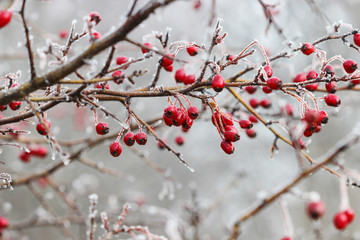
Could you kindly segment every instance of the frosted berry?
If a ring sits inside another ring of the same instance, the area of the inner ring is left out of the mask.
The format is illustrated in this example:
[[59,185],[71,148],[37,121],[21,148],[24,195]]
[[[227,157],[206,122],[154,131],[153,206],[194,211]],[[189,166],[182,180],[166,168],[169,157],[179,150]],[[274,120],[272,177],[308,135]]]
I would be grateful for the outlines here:
[[96,130],[97,134],[102,135],[107,135],[105,134],[109,133],[109,127],[107,123],[103,122],[99,123],[96,126]]
[[304,118],[306,121],[306,122],[310,123],[317,122],[320,116],[319,117],[319,112],[314,109],[307,109],[304,114]]
[[312,70],[308,72],[306,76],[306,79],[309,80],[313,79],[317,79],[318,75],[318,73],[314,70]]
[[309,84],[305,86],[306,89],[310,91],[316,91],[318,87],[319,83],[311,83],[313,84]]
[[152,49],[153,47],[154,46],[150,43],[147,42],[142,45],[145,46],[141,48],[143,54],[147,53],[148,52],[150,51],[147,49]]
[[94,21],[96,24],[96,25],[101,21],[101,17],[99,13],[95,12],[91,12],[90,14],[89,12],[90,20],[90,21]]
[[307,76],[303,73],[301,73],[297,74],[293,79],[293,82],[296,83],[298,83],[303,82],[307,80]]
[[230,125],[231,126],[225,126],[225,130],[224,135],[225,139],[231,142],[235,142],[239,140],[240,139],[240,135],[238,133],[237,129],[234,127]]
[[220,92],[224,89],[225,85],[225,81],[223,77],[219,74],[218,74],[214,76],[212,80],[212,87],[216,92]]
[[182,127],[185,129],[190,129],[192,127],[193,121],[188,115],[185,115],[185,119],[182,124]]
[[0,216],[0,229],[6,228],[8,225],[8,219],[5,217],[4,216]]
[[196,56],[198,53],[198,48],[194,46],[189,46],[191,47],[187,47],[187,49],[186,49],[189,55],[192,56]]
[[257,88],[253,86],[247,86],[244,88],[246,92],[250,94],[254,94]]
[[221,147],[224,152],[228,154],[232,154],[234,151],[234,147],[233,143],[227,140],[223,140],[221,143]]
[[264,68],[264,70],[266,73],[268,78],[272,77],[273,73],[273,69],[268,65],[267,64]]
[[173,70],[173,65],[169,65],[169,66],[164,67],[165,70],[169,72],[172,72]]
[[271,77],[273,78],[269,78],[267,81],[267,85],[270,89],[275,90],[277,90],[281,88],[282,82],[279,78],[275,77]]
[[249,100],[249,103],[252,108],[257,108],[258,107],[260,103],[259,102],[256,98],[253,98]]
[[46,148],[42,146],[39,146],[35,148],[31,148],[30,150],[30,154],[35,156],[43,158],[47,156],[48,152],[47,148]]
[[167,106],[164,110],[164,114],[169,118],[171,118],[176,117],[177,111],[177,109],[175,105],[171,105]]
[[6,26],[11,20],[12,16],[12,12],[7,10],[1,10],[0,13],[0,28],[2,28]]
[[[38,123],[36,127],[37,132],[41,135],[47,135],[47,131],[45,127],[40,123]],[[50,123],[46,120],[44,120],[44,123],[48,126],[46,127],[50,128]]]
[[177,126],[181,126],[184,122],[186,118],[187,114],[183,109],[179,108],[178,107],[175,118],[172,119],[173,123],[173,125]]
[[324,111],[319,111],[319,120],[322,124],[326,124],[328,121],[328,114]]
[[136,141],[139,145],[145,145],[147,142],[147,137],[146,133],[142,132],[138,132],[135,137]]
[[331,82],[329,82],[325,84],[325,89],[326,87],[327,92],[331,93],[335,93],[337,90],[337,83],[333,81]]
[[117,157],[120,156],[121,152],[122,154],[122,147],[120,143],[116,141],[115,141],[109,145],[109,149],[110,153],[113,157]]
[[353,220],[355,217],[355,213],[353,209],[350,208],[344,211],[344,212],[347,217],[348,221],[348,224],[350,224]]
[[343,66],[344,70],[348,73],[352,73],[356,70],[357,70],[358,67],[356,62],[354,60],[350,59],[347,60],[343,62]]
[[271,107],[272,103],[270,99],[267,98],[262,100],[261,99],[260,104],[261,106],[266,109]]
[[59,32],[59,37],[62,39],[66,39],[69,33],[68,30],[64,29]]
[[176,82],[180,83],[185,81],[186,75],[185,70],[182,68],[178,69],[175,73],[175,78]]
[[232,54],[228,54],[226,57],[226,60],[229,61],[233,61],[236,57],[236,56]]
[[116,63],[117,65],[121,65],[127,62],[128,62],[129,58],[128,60],[128,57],[124,56],[120,56],[116,58]]
[[26,163],[30,161],[31,154],[28,152],[23,151],[19,156],[19,158],[21,161]]
[[310,43],[306,43],[302,45],[301,50],[303,54],[308,55],[312,54],[315,50],[315,47]]
[[188,116],[192,119],[194,120],[195,119],[199,116],[199,112],[197,108],[194,106],[190,106],[187,111],[188,112]]
[[339,212],[334,216],[333,221],[333,223],[335,227],[339,230],[343,230],[347,227],[348,223],[348,218],[345,212]]
[[222,119],[222,122],[226,125],[233,125],[232,116],[232,114],[230,113],[226,113],[223,115],[221,115]]
[[175,139],[176,144],[181,146],[182,145],[183,145],[185,141],[184,137],[181,136],[177,136]]
[[119,71],[115,71],[112,75],[112,76],[114,79],[113,81],[118,84],[119,84],[123,83],[124,79],[122,72],[123,71],[117,70]]
[[337,95],[333,94],[329,94],[324,97],[325,103],[329,106],[337,107],[338,106],[341,104],[341,100],[340,99]]
[[251,121],[250,120],[242,119],[244,120],[240,120],[239,123],[240,127],[243,129],[249,129],[253,127],[253,125]]
[[195,83],[196,77],[195,75],[191,74],[190,74],[186,76],[183,82],[185,85],[189,85]]
[[263,86],[262,89],[265,94],[268,94],[272,92],[272,88],[271,90],[268,86]]
[[162,67],[166,67],[173,64],[173,60],[175,56],[172,54],[168,53],[164,55],[160,61],[160,62],[162,66]]
[[92,34],[92,36],[95,40],[100,39],[102,38],[102,34],[98,32],[94,31]]
[[357,34],[354,34],[353,39],[354,43],[358,46],[360,47],[360,34],[359,33],[355,33]]
[[256,116],[251,114],[252,115],[248,115],[250,116],[248,117],[251,122],[253,123],[257,123],[258,121],[257,117]]
[[325,213],[326,209],[325,204],[320,200],[318,201],[313,201],[308,203],[306,209],[307,213],[311,219],[316,220],[317,220],[322,217]]
[[133,146],[136,140],[135,134],[133,132],[129,131],[130,132],[127,132],[124,136],[123,140],[126,145],[129,146]]
[[326,65],[325,69],[324,67],[324,72],[331,77],[335,75],[335,68],[331,65]]
[[20,109],[21,105],[21,101],[13,101],[9,103],[9,106],[11,110],[15,111],[19,109]]
[[165,113],[163,114],[163,118],[165,125],[170,126],[174,125],[173,124],[173,120],[171,118],[167,117]]
[[252,129],[246,129],[246,133],[249,138],[255,138],[256,136],[256,131],[255,130],[251,128]]

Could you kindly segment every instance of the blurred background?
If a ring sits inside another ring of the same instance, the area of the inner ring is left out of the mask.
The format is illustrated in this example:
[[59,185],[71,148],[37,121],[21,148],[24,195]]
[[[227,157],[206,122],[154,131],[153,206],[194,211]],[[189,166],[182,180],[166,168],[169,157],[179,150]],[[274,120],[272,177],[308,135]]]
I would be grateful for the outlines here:
[[[300,172],[296,152],[283,142],[278,141],[279,150],[272,160],[270,148],[275,136],[264,126],[259,123],[253,126],[257,133],[256,139],[249,139],[243,131],[240,141],[236,143],[234,155],[226,155],[220,148],[221,140],[215,127],[209,122],[210,114],[208,109],[195,121],[191,130],[187,134],[176,128],[160,127],[155,130],[175,149],[183,154],[184,158],[196,172],[191,172],[181,164],[173,154],[158,148],[156,140],[150,136],[146,146],[136,146],[131,149],[123,145],[123,152],[119,158],[114,158],[108,154],[108,146],[114,139],[105,142],[86,152],[84,156],[98,164],[117,171],[121,177],[109,176],[77,161],[52,174],[53,179],[68,196],[76,201],[84,216],[88,215],[89,201],[88,196],[93,193],[98,194],[98,214],[104,210],[109,213],[111,222],[115,223],[121,207],[127,202],[132,206],[125,221],[127,225],[147,225],[152,233],[163,235],[170,239],[196,239],[196,230],[201,240],[214,239],[227,239],[234,221],[266,197],[277,191],[295,178]],[[259,1],[202,0],[199,8],[194,7],[195,1],[179,1],[159,10],[130,34],[128,38],[141,43],[143,38],[160,48],[160,44],[152,34],[156,32],[164,32],[170,27],[170,42],[185,41],[208,46],[218,18],[222,19],[222,32],[228,33],[222,44],[215,47],[214,54],[219,59],[227,54],[237,54],[254,39],[258,40],[271,56],[288,50],[287,42],[291,41],[294,47],[299,47],[304,42],[311,42],[328,34],[332,24],[342,22],[358,28],[360,0],[339,0],[265,1],[270,4],[276,4],[274,15],[276,22],[283,30],[283,35],[290,41],[285,41],[272,25],[266,32],[268,22]],[[49,40],[63,45],[66,41],[58,37],[61,30],[69,30],[73,19],[77,20],[75,32],[81,32],[84,25],[84,16],[93,11],[99,12],[103,19],[95,29],[103,35],[109,32],[124,21],[130,0],[51,0],[47,1],[27,0],[26,17],[30,22],[34,53],[42,53]],[[358,218],[343,232],[337,231],[332,224],[333,215],[339,210],[339,187],[338,178],[321,169],[295,187],[300,192],[318,192],[328,208],[321,222],[314,223],[307,216],[305,210],[306,201],[290,194],[283,195],[283,201],[287,203],[294,227],[295,239],[316,239],[315,229],[321,229],[322,239],[360,239],[360,225]],[[358,123],[359,113],[356,109],[359,103],[359,95],[354,91],[340,92],[342,107],[331,109],[321,102],[319,106],[330,114],[330,119],[321,132],[306,140],[309,155],[316,159],[323,155],[340,140],[352,132]],[[89,108],[78,108],[72,103],[62,103],[47,112],[57,140],[66,141],[85,138],[96,138],[93,115]],[[29,73],[23,28],[18,14],[14,13],[12,22],[0,31],[0,76],[21,71],[20,83],[27,81]],[[46,217],[47,213],[26,186],[18,186],[11,190],[0,191],[0,215],[6,216],[12,224],[27,221],[35,216]],[[241,239],[282,239],[287,233],[278,200],[242,225]],[[2,172],[8,172],[15,178],[37,172],[52,166],[59,158],[52,160],[51,153],[44,159],[33,158],[28,164],[19,160],[20,149],[9,146],[1,146],[0,160],[6,163],[0,166]],[[312,58],[296,53],[293,57],[276,60],[272,64],[274,74],[286,82],[291,82],[296,73],[311,69]],[[65,239],[60,226],[23,228],[19,231],[4,231],[6,239]],[[136,113],[145,120],[161,117],[167,102],[166,98],[138,98],[131,101]],[[116,90],[148,86],[156,69],[157,57],[133,65],[124,72],[147,69],[149,73],[135,79],[135,87],[128,82],[120,86],[110,82],[110,89]],[[71,211],[51,188],[34,182],[34,186],[59,216],[66,216]],[[316,46],[326,51],[328,57],[339,55],[359,61],[359,54],[338,40],[332,40]],[[301,116],[297,102],[281,93],[269,95],[274,105],[268,110],[260,109],[259,113],[266,117],[279,111],[279,106],[287,102],[294,106],[296,117]],[[115,56],[142,57],[140,48],[121,41],[116,46]],[[91,78],[91,72],[101,69],[109,51],[105,51],[96,57],[93,65],[81,68],[80,73]],[[341,156],[347,168],[358,169],[358,149],[354,147]],[[103,106],[121,119],[126,120],[126,110],[121,103],[104,101]],[[356,213],[360,213],[360,193],[358,188],[349,188],[350,204]],[[57,67],[49,55],[44,66],[40,68],[40,58],[36,55],[37,74],[42,74]],[[87,37],[73,44],[69,58],[75,56],[90,45]],[[205,54],[202,50],[192,63],[185,67],[187,73],[197,73]],[[42,139],[31,123],[19,123],[12,126],[32,132],[24,137]],[[120,131],[121,125],[98,111],[98,119],[109,123],[111,134]],[[176,85],[172,73],[161,71],[159,85],[166,86]],[[223,71],[223,77],[230,77],[244,69],[248,63],[242,62]],[[235,100],[224,91],[215,98],[220,106],[232,104]],[[78,239],[83,239],[87,228],[72,223],[70,229]],[[166,179],[147,165],[140,155],[165,169]],[[260,63],[264,60],[257,47],[255,54],[248,59],[253,63]],[[198,230],[191,224],[198,211],[201,217]],[[176,146],[175,139],[179,135],[184,136],[185,142],[183,146]],[[8,8],[10,1],[1,0],[0,8]],[[252,71],[242,77],[253,79],[257,71]],[[95,236],[101,236],[104,232],[99,223]],[[190,99],[195,106],[201,109],[201,102],[196,99]],[[266,97],[260,89],[255,94],[260,100]],[[6,117],[17,113],[7,110],[1,114]],[[180,51],[179,58],[190,59],[184,51]],[[149,1],[139,1],[137,9]],[[348,32],[347,27],[341,27],[340,33]],[[249,95],[239,91],[245,99],[250,99]],[[79,148],[63,148],[71,152]],[[276,127],[282,134],[286,134],[281,127]],[[175,62],[174,69],[178,69],[181,65]],[[131,239],[128,235],[118,239]],[[48,144],[42,144],[50,150]],[[77,77],[72,74],[69,79]]]

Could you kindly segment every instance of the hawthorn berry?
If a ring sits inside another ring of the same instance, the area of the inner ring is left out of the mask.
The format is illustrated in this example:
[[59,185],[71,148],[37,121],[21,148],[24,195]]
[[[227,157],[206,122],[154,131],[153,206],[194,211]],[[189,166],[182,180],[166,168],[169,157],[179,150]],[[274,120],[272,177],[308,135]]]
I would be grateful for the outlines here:
[[308,72],[306,76],[306,79],[309,80],[313,79],[317,79],[318,75],[318,73],[314,70],[312,70]]
[[169,65],[169,66],[164,67],[165,70],[169,72],[172,72],[173,70],[173,65]]
[[96,125],[96,130],[97,134],[102,135],[107,135],[105,134],[109,133],[109,128],[108,124],[104,122],[101,122]]
[[292,240],[292,238],[290,237],[284,237],[280,240]]
[[323,110],[321,111],[319,111],[319,120],[322,124],[326,124],[328,121],[328,114]]
[[121,152],[122,154],[122,147],[120,143],[116,141],[112,142],[109,146],[109,149],[110,153],[113,157],[117,157],[120,156]]
[[238,141],[240,139],[240,135],[238,133],[237,129],[231,125],[229,126],[225,126],[225,129],[224,136],[227,141],[234,142]]
[[251,128],[252,129],[246,129],[246,133],[249,138],[255,138],[256,136],[256,131],[255,130]]
[[325,84],[325,89],[326,87],[327,92],[331,93],[335,93],[337,90],[337,83],[333,81],[332,81],[330,82],[329,82]]
[[94,31],[92,34],[92,36],[95,40],[100,39],[102,38],[102,34],[98,32]]
[[135,134],[133,132],[129,131],[130,132],[127,132],[124,136],[123,140],[126,145],[129,146],[133,146],[136,140]]
[[256,98],[253,98],[249,100],[249,103],[252,108],[257,108],[258,107],[260,103],[259,102]]
[[213,77],[212,82],[212,87],[216,92],[220,92],[224,89],[225,85],[225,81],[223,77],[219,74],[217,74]]
[[312,128],[308,127],[304,130],[303,135],[306,137],[311,137],[314,132],[314,130]]
[[310,43],[306,43],[302,45],[301,50],[303,54],[308,55],[312,54],[315,50],[315,47]]
[[335,75],[335,68],[331,65],[326,65],[325,69],[324,67],[324,72],[331,77]]
[[47,148],[46,148],[42,146],[39,146],[35,148],[30,148],[30,154],[35,156],[43,158],[47,156],[48,152]]
[[23,162],[29,162],[30,160],[31,154],[28,152],[23,151],[19,156],[20,160]]
[[50,128],[50,123],[46,120],[45,119],[43,120],[45,124],[47,127],[46,129],[42,123],[38,123],[36,127],[37,132],[41,135],[45,135],[49,134],[47,132],[47,128],[49,128]]
[[251,114],[252,115],[248,115],[250,116],[248,117],[251,122],[253,123],[257,123],[258,121],[257,117],[255,115]]
[[11,110],[15,111],[19,109],[20,109],[21,105],[21,101],[13,101],[9,103],[9,106]]
[[343,62],[343,67],[346,72],[350,74],[351,73],[352,73],[356,70],[357,70],[358,67],[356,62],[355,61],[351,59],[347,59],[347,60]]
[[314,109],[306,109],[304,114],[304,118],[306,122],[310,123],[317,122],[320,116],[319,117],[319,112]]
[[249,129],[253,127],[253,125],[251,121],[250,120],[242,119],[244,120],[240,120],[239,123],[240,127],[243,129]]
[[229,54],[226,56],[226,60],[228,61],[232,61],[237,57],[235,55]]
[[1,10],[0,13],[0,28],[2,28],[6,26],[11,20],[12,16],[12,12],[7,10]]
[[59,37],[62,39],[68,38],[67,37],[69,33],[68,30],[64,29],[59,32]]
[[185,141],[184,137],[181,136],[177,136],[175,139],[176,144],[181,146],[182,145],[183,145]]
[[[123,83],[124,79],[122,72],[123,71],[117,70],[119,71],[115,71],[112,75],[112,77],[115,79],[113,80],[116,84],[120,84]],[[106,86],[105,87],[106,89]]]
[[261,106],[266,109],[271,107],[272,103],[270,99],[267,98],[262,100],[261,99],[260,104]]
[[271,65],[266,65],[264,68],[264,70],[268,78],[272,77],[273,73],[273,69],[269,66]]
[[234,147],[233,143],[229,141],[224,139],[223,141],[222,139],[221,145],[220,145],[223,151],[228,154],[232,154],[234,151]]
[[222,115],[221,114],[222,122],[226,125],[233,125],[232,116],[232,114],[230,113],[226,113]]
[[162,66],[162,67],[166,67],[172,65],[173,63],[173,59],[176,57],[172,54],[168,53],[164,55],[160,61],[160,62]]
[[91,12],[90,14],[89,12],[90,20],[90,21],[94,21],[96,24],[96,25],[101,21],[101,17],[99,13],[97,12]]
[[345,212],[343,211],[344,212],[339,212],[334,216],[333,221],[334,226],[339,230],[342,230],[346,228],[348,224],[348,218]]
[[317,220],[322,217],[325,213],[326,209],[325,204],[320,200],[318,201],[312,201],[308,203],[306,209],[307,213],[311,219],[316,220]]
[[271,90],[268,86],[263,86],[262,89],[265,94],[268,94],[272,92],[272,88]]
[[187,114],[183,109],[179,108],[178,107],[176,114],[176,115],[173,119],[172,117],[173,125],[177,126],[181,126],[184,122],[186,118]]
[[341,104],[341,100],[340,99],[337,95],[333,94],[329,94],[324,97],[325,103],[329,106],[337,107]]
[[171,118],[176,117],[177,111],[177,109],[175,105],[170,105],[168,106],[164,109],[164,113],[166,117]]
[[129,58],[128,60],[128,57],[124,56],[120,56],[116,58],[116,63],[117,65],[121,65],[127,62],[128,62]]
[[150,50],[147,49],[153,49],[153,45],[150,43],[147,42],[142,45],[145,46],[141,48],[143,54],[148,53]]
[[354,43],[358,46],[360,46],[360,34],[359,33],[355,33],[357,34],[354,34],[353,39]]
[[6,228],[8,225],[8,219],[5,217],[4,216],[0,216],[0,229]]
[[161,140],[164,142],[158,141],[157,144],[158,148],[161,150],[165,149],[165,144],[164,146],[163,142],[166,143],[166,141],[165,140]]
[[244,88],[246,92],[250,94],[254,94],[257,88],[253,86],[247,86]]
[[147,137],[146,133],[142,132],[138,132],[135,136],[136,142],[140,145],[145,145],[147,142]]
[[163,114],[163,118],[165,125],[170,126],[174,125],[173,124],[173,120],[171,118],[167,117],[165,113]]
[[195,75],[191,74],[190,74],[186,76],[183,82],[185,85],[189,85],[195,83],[196,77]]
[[189,55],[192,56],[196,56],[198,53],[198,48],[195,46],[189,46],[191,47],[187,47],[187,49],[186,49]]
[[306,89],[310,91],[316,91],[318,87],[319,83],[311,83],[313,84],[309,84],[305,86]]
[[350,224],[353,220],[355,217],[355,213],[353,209],[351,208],[348,209],[344,211],[344,212],[348,219],[348,224]]
[[294,83],[298,83],[303,82],[307,80],[307,76],[303,73],[298,73],[293,79],[293,81]]
[[182,127],[185,129],[190,129],[192,127],[193,121],[188,115],[185,115],[185,119],[183,123],[182,122]]
[[182,68],[178,69],[175,73],[175,76],[174,76],[177,83],[185,82],[186,76],[185,70]]
[[282,82],[279,78],[275,77],[271,77],[273,78],[269,78],[267,81],[267,85],[270,89],[275,90],[277,90],[281,88]]
[[0,105],[0,111],[5,111],[7,109],[7,105]]
[[194,120],[199,116],[199,111],[195,106],[191,106],[187,109],[188,115],[189,117]]

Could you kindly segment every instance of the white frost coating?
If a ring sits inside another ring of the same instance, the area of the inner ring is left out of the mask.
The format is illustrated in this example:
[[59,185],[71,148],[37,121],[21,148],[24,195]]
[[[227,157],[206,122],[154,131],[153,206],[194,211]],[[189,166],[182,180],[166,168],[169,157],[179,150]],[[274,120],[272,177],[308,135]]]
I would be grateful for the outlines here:
[[95,204],[94,203],[96,204],[98,200],[98,195],[96,193],[92,193],[94,194],[89,195],[89,200],[91,204]]
[[169,218],[166,222],[165,229],[166,234],[168,235],[171,240],[182,240],[181,233],[180,235],[179,228],[179,221],[177,219],[173,218]]
[[265,191],[263,190],[256,193],[256,198],[260,200],[261,200],[265,199],[268,195],[269,194]]

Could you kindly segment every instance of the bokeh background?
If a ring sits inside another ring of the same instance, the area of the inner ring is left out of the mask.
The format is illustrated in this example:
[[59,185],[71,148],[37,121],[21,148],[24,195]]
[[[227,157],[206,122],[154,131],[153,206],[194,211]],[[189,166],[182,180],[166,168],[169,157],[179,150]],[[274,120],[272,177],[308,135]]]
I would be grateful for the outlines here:
[[[295,178],[300,171],[295,151],[278,140],[279,150],[271,160],[270,148],[275,138],[268,129],[260,124],[256,124],[257,137],[249,140],[243,132],[233,155],[226,155],[220,148],[221,140],[215,128],[209,121],[210,115],[208,110],[195,122],[191,130],[186,134],[175,128],[158,128],[157,132],[172,146],[183,153],[184,158],[196,171],[191,173],[169,152],[160,150],[154,138],[150,136],[147,146],[134,147],[150,160],[164,168],[175,181],[169,182],[148,166],[132,151],[126,147],[119,158],[113,158],[108,153],[108,144],[114,140],[105,142],[86,152],[85,156],[99,164],[118,171],[123,177],[118,178],[101,173],[76,161],[56,172],[53,177],[65,193],[75,200],[86,217],[88,213],[89,193],[99,194],[98,212],[105,211],[113,214],[110,220],[114,222],[121,206],[128,201],[132,207],[125,223],[147,225],[153,233],[163,235],[171,239],[194,239],[195,228],[190,224],[191,214],[185,209],[196,205],[202,214],[221,199],[201,220],[199,231],[200,239],[226,239],[235,220],[266,196],[278,190]],[[131,33],[128,38],[141,42],[144,36],[158,47],[159,43],[151,34],[155,32],[164,32],[171,27],[170,43],[183,40],[208,45],[217,18],[221,18],[223,31],[228,33],[222,44],[214,49],[215,55],[237,54],[248,44],[256,38],[272,56],[287,49],[286,43],[271,25],[266,35],[267,20],[258,1],[240,1],[226,0],[216,1],[215,13],[216,17],[209,26],[213,1],[203,0],[200,8],[195,10],[193,1],[180,1],[158,11]],[[26,15],[32,27],[34,52],[42,51],[48,38],[63,45],[63,40],[58,39],[59,30],[69,29],[73,20],[77,20],[76,31],[81,32],[84,18],[91,11],[98,11],[103,19],[95,29],[104,35],[123,21],[130,1],[126,0],[55,0],[49,1],[27,0]],[[295,232],[295,239],[315,239],[314,228],[320,228],[324,239],[360,239],[360,225],[358,218],[343,232],[339,232],[332,226],[332,217],[339,210],[339,179],[325,171],[321,170],[295,187],[302,192],[318,191],[327,207],[327,211],[320,224],[311,222],[304,211],[306,201],[290,194],[285,195],[283,199],[288,205]],[[311,42],[327,34],[329,25],[314,8],[312,0],[292,1],[268,1],[277,4],[278,13],[274,17],[283,30],[284,35],[297,47],[304,42]],[[359,117],[358,107],[359,97],[357,92],[346,91],[339,94],[342,99],[342,106],[332,110],[321,102],[319,106],[329,112],[330,120],[320,133],[307,140],[309,154],[315,159],[321,156],[356,127]],[[63,103],[47,112],[56,138],[60,140],[70,140],[96,136],[92,114],[89,108],[78,110],[73,103]],[[28,80],[28,70],[23,31],[19,16],[14,13],[14,18],[9,26],[0,30],[0,76],[21,71],[21,83]],[[47,214],[26,186],[18,186],[12,191],[6,190],[0,191],[0,214],[9,218],[11,224],[27,220],[36,215],[44,218]],[[243,225],[240,239],[280,239],[287,234],[278,200]],[[45,159],[32,159],[30,163],[25,164],[18,159],[19,149],[8,146],[1,146],[0,160],[4,162],[0,170],[12,174],[14,178],[39,171],[55,164],[50,155]],[[352,0],[316,0],[316,4],[322,13],[326,15],[331,24],[340,22],[353,24],[354,29],[358,27],[360,1]],[[285,82],[290,82],[296,73],[309,69],[313,58],[297,54],[290,58],[278,60],[273,63],[274,72]],[[10,239],[65,239],[60,228],[56,227],[25,228],[19,232],[6,231],[4,235]],[[160,117],[167,102],[166,98],[140,98],[132,100],[132,105],[137,113],[146,120]],[[340,39],[318,45],[330,56],[339,55],[359,61],[359,53],[343,44]],[[150,82],[159,58],[155,57],[143,63],[135,64],[126,70],[129,74],[134,70],[148,69],[149,73],[136,79],[136,87],[147,86]],[[50,187],[41,187],[34,184],[60,217],[68,213],[67,208]],[[270,110],[258,110],[263,115],[279,112],[279,106],[286,101],[294,105],[296,116],[299,116],[299,106],[295,101],[280,93],[271,95],[273,106]],[[139,49],[127,43],[118,43],[116,54],[136,58],[142,55]],[[359,169],[357,146],[341,156],[348,168]],[[360,193],[358,188],[349,188],[351,208],[360,213]],[[126,119],[126,111],[120,103],[107,102],[102,104],[122,119]],[[94,69],[101,69],[107,51],[95,58],[97,64],[79,70],[86,76]],[[74,44],[70,56],[75,56],[90,45],[87,38]],[[173,74],[161,71],[159,85],[174,85]],[[242,62],[236,66],[230,67],[223,73],[224,77],[230,77],[244,68],[247,63]],[[109,123],[112,132],[120,131],[121,126],[99,112],[99,118]],[[219,104],[232,104],[234,100],[225,91],[216,98]],[[32,131],[27,137],[39,138],[34,125],[23,123],[15,126]],[[70,227],[79,239],[84,239],[86,228],[74,224]],[[40,59],[36,57],[38,73],[45,73],[57,66],[47,65],[41,70],[39,65]],[[196,73],[200,64],[195,59],[193,64],[186,67],[186,71]],[[183,135],[186,140],[183,146],[177,146],[173,140],[179,135]],[[259,49],[250,59],[254,63],[263,62]],[[130,86],[128,82],[121,86],[110,83],[112,89],[125,89]],[[8,7],[9,1],[0,1],[0,8]],[[243,77],[250,79],[257,73],[253,71]],[[260,90],[254,95],[261,99],[265,97]],[[103,232],[99,223],[96,233],[100,236]],[[195,106],[201,107],[200,101],[191,99]],[[180,52],[179,58],[188,58],[185,52]],[[7,116],[15,114],[9,110],[2,115]],[[138,1],[139,7],[148,1]],[[339,32],[348,32],[347,28],[341,28]],[[203,52],[196,59],[206,57]],[[180,232],[176,230],[176,226],[181,226]],[[251,98],[242,92],[245,99]],[[185,237],[178,234],[183,230]],[[173,65],[176,70],[180,65]]]

